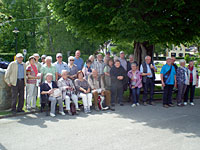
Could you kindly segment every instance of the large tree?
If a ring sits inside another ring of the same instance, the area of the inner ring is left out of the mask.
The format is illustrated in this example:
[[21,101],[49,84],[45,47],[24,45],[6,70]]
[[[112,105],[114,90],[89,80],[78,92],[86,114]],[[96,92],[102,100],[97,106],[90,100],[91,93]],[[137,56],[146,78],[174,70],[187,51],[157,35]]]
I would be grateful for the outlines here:
[[200,3],[195,0],[166,0],[168,1],[160,0],[102,0],[98,1],[94,0],[53,0],[51,5],[52,13],[58,20],[63,20],[66,24],[67,28],[73,31],[76,35],[95,40],[97,39],[103,41],[111,39],[114,40],[126,41],[130,42],[134,41],[135,56],[140,63],[146,54],[151,55],[154,49],[154,43],[181,43],[195,40],[200,34],[200,28],[199,24],[200,20]]

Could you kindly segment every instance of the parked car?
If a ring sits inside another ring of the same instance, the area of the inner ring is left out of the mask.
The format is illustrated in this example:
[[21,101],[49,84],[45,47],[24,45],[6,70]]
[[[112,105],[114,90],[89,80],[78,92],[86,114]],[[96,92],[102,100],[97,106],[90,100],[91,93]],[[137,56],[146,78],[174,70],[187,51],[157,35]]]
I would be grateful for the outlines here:
[[8,69],[7,68],[10,62],[6,61],[2,58],[0,58],[0,68],[4,69]]

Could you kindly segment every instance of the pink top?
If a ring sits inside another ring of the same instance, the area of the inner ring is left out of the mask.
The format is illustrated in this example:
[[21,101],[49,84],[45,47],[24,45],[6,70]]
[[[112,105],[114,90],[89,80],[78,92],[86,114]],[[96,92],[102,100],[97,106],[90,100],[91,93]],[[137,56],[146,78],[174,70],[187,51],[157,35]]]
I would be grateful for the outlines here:
[[[30,66],[32,65],[28,65],[26,69],[27,73],[27,77],[29,72],[31,76],[35,76],[36,78],[37,74],[37,69],[35,65]],[[36,79],[27,79],[27,83],[30,84],[36,84]]]
[[142,86],[142,79],[141,72],[139,70],[135,70],[137,71],[133,74],[132,70],[130,70],[127,75],[128,75],[128,76],[131,80],[130,87],[132,87],[132,83],[133,83],[135,87],[141,88]]

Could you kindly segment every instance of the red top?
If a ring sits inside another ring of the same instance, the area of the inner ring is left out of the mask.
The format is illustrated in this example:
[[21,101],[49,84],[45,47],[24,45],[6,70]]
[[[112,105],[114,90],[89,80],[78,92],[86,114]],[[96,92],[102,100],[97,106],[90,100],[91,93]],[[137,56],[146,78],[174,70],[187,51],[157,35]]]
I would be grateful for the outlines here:
[[[31,76],[35,76],[36,77],[38,73],[37,67],[34,65],[28,65],[26,69],[27,72],[27,76],[29,72]],[[30,84],[36,84],[36,79],[27,79],[27,83]]]

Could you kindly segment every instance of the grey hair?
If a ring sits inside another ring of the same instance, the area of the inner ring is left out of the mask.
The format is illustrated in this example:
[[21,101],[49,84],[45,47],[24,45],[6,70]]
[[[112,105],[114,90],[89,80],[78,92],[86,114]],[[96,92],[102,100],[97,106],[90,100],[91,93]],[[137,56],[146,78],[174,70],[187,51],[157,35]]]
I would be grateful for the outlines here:
[[53,74],[51,73],[47,73],[45,76],[45,80],[48,76],[52,76],[53,78]]
[[52,57],[51,56],[47,56],[45,59],[45,62],[47,60],[51,60],[52,63]]
[[69,72],[66,70],[62,70],[61,73],[62,76],[66,71],[67,75]]
[[94,58],[95,58],[94,55],[90,55],[89,58],[89,59]]
[[184,63],[185,63],[187,62],[183,59],[182,58],[179,62],[179,64]]
[[145,55],[145,61],[149,56],[151,58],[148,54],[146,57]]
[[128,58],[132,57],[133,59],[134,55],[132,54],[128,56],[130,57]]
[[75,58],[73,56],[69,56],[68,59],[68,64],[72,58],[73,59]]

